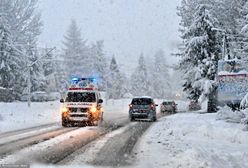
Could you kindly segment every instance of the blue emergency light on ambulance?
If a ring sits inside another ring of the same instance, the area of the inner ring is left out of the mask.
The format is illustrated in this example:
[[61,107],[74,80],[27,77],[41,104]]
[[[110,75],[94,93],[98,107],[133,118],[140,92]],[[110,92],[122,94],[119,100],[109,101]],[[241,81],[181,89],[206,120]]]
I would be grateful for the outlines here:
[[80,78],[78,77],[72,77],[71,80],[71,84],[77,84],[80,80]]
[[95,88],[96,90],[97,86],[97,79],[94,77],[84,78],[76,77],[72,77],[71,80],[71,84],[70,88]]

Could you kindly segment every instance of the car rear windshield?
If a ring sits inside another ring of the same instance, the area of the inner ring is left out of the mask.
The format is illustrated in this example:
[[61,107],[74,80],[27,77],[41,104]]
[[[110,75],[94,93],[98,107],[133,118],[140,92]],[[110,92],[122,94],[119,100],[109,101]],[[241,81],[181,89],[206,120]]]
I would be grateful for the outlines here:
[[89,92],[82,93],[74,92],[70,92],[67,94],[66,101],[67,102],[96,102],[96,98],[95,93],[87,93]]
[[133,99],[131,104],[136,105],[149,105],[153,103],[152,99],[146,98],[137,98]]
[[171,105],[175,103],[173,102],[164,102],[161,104],[166,105]]

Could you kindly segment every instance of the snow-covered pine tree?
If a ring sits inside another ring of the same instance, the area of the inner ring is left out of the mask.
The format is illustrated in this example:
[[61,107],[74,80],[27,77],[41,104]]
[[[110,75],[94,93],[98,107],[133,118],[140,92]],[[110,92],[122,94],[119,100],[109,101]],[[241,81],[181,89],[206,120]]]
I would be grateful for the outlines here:
[[71,77],[72,76],[88,76],[89,70],[88,66],[89,61],[87,61],[88,57],[87,59],[86,50],[88,49],[86,45],[86,41],[83,41],[82,39],[80,30],[77,25],[75,20],[72,20],[67,32],[67,33],[63,42],[64,46],[63,50],[64,52],[64,64],[65,70],[67,74],[67,78]]
[[238,29],[240,37],[239,44],[239,51],[237,55],[242,59],[246,61],[248,61],[248,56],[247,58],[248,50],[248,0],[243,6],[243,7],[241,11],[241,16],[239,20],[239,31]]
[[[205,5],[208,10],[211,14],[211,15],[219,21],[215,24],[215,26],[227,32],[226,47],[226,53],[230,58],[237,56],[237,52],[236,50],[240,48],[239,43],[240,39],[235,37],[237,36],[240,31],[239,30],[238,21],[241,16],[241,10],[247,0],[217,0],[219,1],[213,0],[182,0],[181,5],[178,9],[178,14],[181,18],[181,24],[180,22],[181,27],[180,29],[182,33],[183,33],[189,29],[189,28],[193,23],[194,19],[194,15],[197,11],[197,7],[199,4],[204,5]],[[219,36],[222,36],[223,32],[219,32]]]
[[148,78],[148,74],[147,69],[145,62],[145,58],[144,58],[143,54],[141,54],[138,61],[138,65],[137,67],[131,76],[130,82],[131,84],[131,93],[135,96],[151,96],[151,86],[150,82]]
[[226,31],[227,32],[226,45],[226,53],[229,58],[240,57],[240,52],[239,50],[241,46],[240,47],[240,42],[243,40],[238,37],[240,31],[239,22],[241,16],[242,18],[241,13],[242,8],[244,5],[244,0],[221,0],[217,2],[216,6],[218,7],[215,11],[215,15],[220,23],[220,28]]
[[53,52],[48,52],[52,49],[46,48],[44,48],[39,54],[40,56],[38,57],[46,55],[42,62],[43,62],[42,66],[43,68],[45,80],[45,90],[48,92],[55,91],[57,90],[56,85],[56,81],[55,74],[56,66],[54,58],[54,56]]
[[30,44],[30,46],[26,52],[27,53],[29,57],[29,61],[32,65],[31,68],[31,87],[31,92],[40,91],[45,91],[46,86],[46,82],[44,74],[44,70],[42,66],[44,60],[39,61],[34,64],[33,65],[32,63],[39,59],[39,56],[37,48],[33,47],[35,46],[34,44]]
[[[33,59],[33,55],[28,55],[33,53],[30,52],[31,48],[37,48],[38,35],[41,33],[41,28],[42,24],[40,20],[40,13],[36,13],[37,4],[38,0],[21,0],[23,1],[15,0],[1,0],[1,4],[0,13],[4,18],[9,27],[9,31],[11,35],[11,39],[13,48],[17,51],[20,56],[18,58],[22,62],[17,65],[21,67],[20,73],[18,77],[15,81],[17,85],[14,90],[17,94],[17,99],[21,95],[24,89],[27,85],[25,78],[27,75],[27,71],[26,71],[28,63]],[[33,71],[38,70],[37,68]]]
[[10,101],[15,100],[17,92],[14,90],[19,87],[17,82],[20,77],[21,73],[20,74],[21,66],[23,63],[20,58],[20,54],[18,53],[13,45],[11,34],[8,24],[4,17],[3,17],[1,13],[0,14],[0,82],[1,92],[0,101]]
[[182,60],[180,64],[183,71],[184,69],[185,74],[184,78],[185,82],[183,86],[185,91],[188,93],[188,97],[193,100],[198,100],[201,96],[208,97],[214,87],[214,80],[216,73],[217,67],[217,63],[219,58],[220,50],[219,41],[216,37],[216,31],[212,30],[215,28],[216,18],[212,17],[211,15],[204,5],[199,5],[193,21],[187,32],[184,33],[184,39],[188,39],[186,41],[184,54]]
[[93,43],[90,49],[91,52],[90,57],[92,60],[88,62],[92,62],[92,67],[90,68],[91,72],[91,76],[93,76],[97,77],[99,88],[99,89],[103,90],[107,89],[104,87],[106,87],[107,69],[107,62],[103,49],[104,43],[102,40],[98,41],[94,44]]
[[124,79],[121,73],[120,72],[119,68],[116,61],[115,57],[113,55],[110,65],[110,70],[107,83],[107,90],[108,98],[111,99],[115,99],[122,98],[125,92],[124,87]]
[[168,71],[168,67],[167,67],[165,55],[163,50],[159,50],[154,56],[154,62],[152,67],[151,74],[152,74],[150,78],[151,78],[152,88],[152,96],[155,98],[165,98],[171,90],[170,89],[171,87],[169,83],[170,83],[170,77]]
[[69,82],[67,77],[66,76],[66,72],[64,68],[64,58],[63,60],[64,55],[62,53],[58,52],[54,52],[54,61],[55,67],[54,71],[55,71],[54,73],[56,85],[56,91],[58,91],[63,94],[64,94],[69,86],[70,83]]
[[44,73],[45,77],[51,75],[53,73],[54,73],[55,66],[54,61],[53,52],[48,52],[51,50],[48,48],[42,49],[42,53],[41,51],[40,54],[41,56],[46,55],[46,57],[44,59],[42,67],[43,67],[44,71]]

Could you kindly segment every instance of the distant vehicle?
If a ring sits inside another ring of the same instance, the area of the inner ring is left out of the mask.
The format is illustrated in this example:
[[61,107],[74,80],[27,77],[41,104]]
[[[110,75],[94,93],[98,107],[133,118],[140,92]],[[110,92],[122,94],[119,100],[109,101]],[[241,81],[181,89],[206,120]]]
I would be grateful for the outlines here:
[[195,101],[190,101],[189,105],[188,109],[189,107],[189,111],[194,111],[201,110],[201,106],[199,102]]
[[176,105],[175,101],[163,101],[160,106],[160,112],[163,113],[168,112],[172,113],[176,113],[177,111],[177,103]]
[[32,92],[31,97],[31,101],[38,102],[48,101],[48,94],[46,92],[42,91],[35,91],[37,92]]
[[24,94],[20,97],[20,101],[24,101],[22,102],[28,101],[28,94]]
[[158,106],[154,101],[152,98],[148,97],[139,97],[137,98],[133,98],[130,105],[129,106],[129,115],[130,121],[134,121],[136,118],[143,119],[150,119],[150,121],[155,121],[157,120],[156,113],[156,106]]
[[48,93],[48,101],[52,101],[59,100],[61,98],[61,94],[58,92],[52,92]]

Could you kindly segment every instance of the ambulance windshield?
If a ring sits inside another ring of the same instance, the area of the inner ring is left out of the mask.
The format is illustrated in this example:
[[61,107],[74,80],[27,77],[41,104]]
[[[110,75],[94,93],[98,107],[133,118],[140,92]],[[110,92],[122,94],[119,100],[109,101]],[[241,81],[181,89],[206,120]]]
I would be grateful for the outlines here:
[[66,101],[67,102],[96,102],[96,97],[95,93],[89,92],[83,92],[85,93],[79,92],[70,92],[67,94]]

